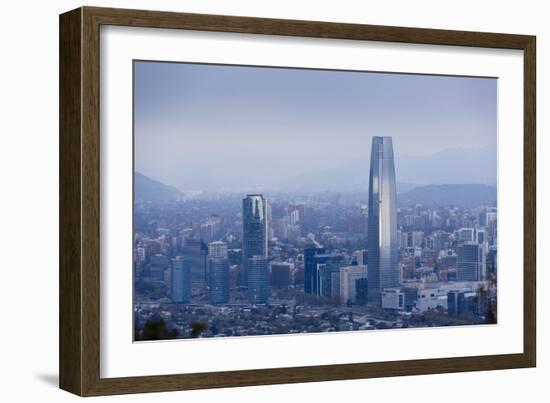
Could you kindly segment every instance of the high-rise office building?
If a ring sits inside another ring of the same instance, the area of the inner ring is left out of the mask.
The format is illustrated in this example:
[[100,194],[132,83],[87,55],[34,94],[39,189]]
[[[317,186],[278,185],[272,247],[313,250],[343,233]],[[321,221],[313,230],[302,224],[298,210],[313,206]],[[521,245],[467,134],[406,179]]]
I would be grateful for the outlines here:
[[315,256],[319,254],[324,254],[325,250],[317,241],[311,240],[306,246],[304,250],[304,292],[311,294],[316,294],[317,290],[316,261]]
[[161,247],[160,243],[155,240],[149,240],[146,245],[146,257],[149,257],[161,253]]
[[191,295],[191,265],[189,261],[181,256],[172,259],[171,279],[172,295],[172,302],[177,303],[189,303]]
[[340,295],[341,303],[345,304],[350,303],[355,303],[357,299],[356,280],[363,278],[367,279],[367,265],[356,265],[354,266],[341,267],[339,272],[340,278]]
[[459,230],[455,231],[455,235],[456,241],[461,242],[474,242],[475,240],[475,229],[473,228],[460,228]]
[[412,231],[411,234],[411,239],[410,246],[415,248],[420,247],[422,247],[423,242],[424,238],[424,232],[420,231]]
[[317,263],[317,282],[318,286],[317,295],[328,298],[333,298],[331,297],[340,298],[340,269],[341,265],[332,259],[328,259],[323,263]]
[[[336,253],[325,253],[325,249],[318,244],[310,244],[304,250],[304,292],[306,293],[329,297],[332,295],[332,283],[338,288],[335,293],[339,295],[339,268],[348,264],[344,255]],[[336,273],[335,281],[333,282],[333,273]]]
[[398,241],[399,246],[401,249],[405,249],[409,247],[410,246],[409,237],[409,233],[405,231],[399,230],[397,231]]
[[493,246],[490,246],[487,255],[486,267],[486,273],[489,275],[496,275],[497,271],[497,248]]
[[291,273],[291,264],[286,262],[271,262],[271,283],[274,287],[281,288],[286,288],[290,285]]
[[150,257],[149,273],[149,277],[151,281],[158,282],[164,282],[165,278],[165,273],[168,269],[169,261],[167,257],[159,253],[154,255]]
[[185,244],[183,248],[183,255],[191,263],[191,282],[193,287],[204,287],[206,282],[206,259],[208,250],[206,245],[200,237],[190,237],[185,239]]
[[366,304],[367,302],[368,288],[368,278],[364,277],[362,277],[355,280],[356,296],[356,301],[354,302],[361,304]]
[[247,266],[248,269],[247,280],[249,299],[251,303],[263,303],[267,302],[268,296],[268,261],[266,257],[260,256],[253,256],[248,259]]
[[458,246],[457,251],[457,281],[478,281],[483,279],[484,273],[484,256],[482,246],[472,242],[470,243],[466,243]]
[[218,258],[227,258],[228,256],[228,250],[227,243],[220,241],[216,241],[214,242],[210,242],[208,245],[208,257],[211,258],[211,257]]
[[357,250],[353,252],[352,257],[352,261],[356,263],[356,264],[360,266],[368,264],[367,263],[367,259],[368,255],[367,250],[363,249],[361,250]]
[[210,303],[215,304],[221,304],[229,302],[229,261],[227,255],[227,244],[224,242],[211,242],[208,246],[207,272],[208,274],[208,294]]
[[243,265],[245,278],[247,278],[249,259],[255,256],[259,256],[267,259],[268,255],[268,215],[266,198],[259,194],[252,194],[246,196],[243,200],[242,208],[243,222]]
[[381,306],[381,289],[399,286],[400,273],[398,261],[399,243],[397,236],[397,208],[396,185],[393,150],[391,137],[373,137],[372,143],[369,182],[368,217],[368,266],[369,270],[368,285],[368,300],[369,304]]
[[484,207],[480,213],[479,212],[478,219],[478,224],[481,226],[486,226],[487,224],[487,209],[485,208]]
[[210,242],[218,237],[220,234],[222,226],[222,222],[221,218],[217,215],[211,215],[205,222],[200,225],[200,234],[202,238],[205,242]]
[[476,241],[478,244],[482,244],[486,241],[486,237],[485,230],[483,229],[478,229],[480,228],[476,229]]
[[478,315],[487,313],[487,304],[481,300],[481,295],[475,292],[467,292],[454,290],[447,293],[447,310],[449,315],[456,315],[469,314]]

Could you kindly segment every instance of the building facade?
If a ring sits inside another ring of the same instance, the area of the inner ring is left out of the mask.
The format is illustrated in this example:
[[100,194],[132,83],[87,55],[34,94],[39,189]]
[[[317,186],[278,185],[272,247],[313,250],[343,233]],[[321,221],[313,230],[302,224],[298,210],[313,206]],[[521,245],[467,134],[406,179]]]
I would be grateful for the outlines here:
[[229,291],[230,271],[229,260],[227,256],[227,244],[224,242],[211,242],[208,246],[209,253],[207,261],[208,293],[209,302],[212,304],[223,304],[229,302]]
[[318,288],[317,295],[327,298],[340,298],[340,268],[341,264],[331,259],[327,259],[325,263],[321,263],[317,264],[316,271]]
[[256,256],[268,259],[268,221],[267,200],[260,194],[252,194],[247,196],[242,200],[243,234],[242,238],[243,244],[243,265],[245,280],[247,280],[249,268],[249,259]]
[[274,287],[279,288],[288,288],[291,282],[291,267],[292,267],[290,263],[282,262],[272,262],[271,265],[271,283]]
[[262,304],[267,302],[269,292],[268,283],[268,261],[266,257],[260,256],[254,256],[248,259],[247,266],[248,270],[247,279],[248,294],[250,303],[255,304]]
[[220,241],[216,241],[214,242],[210,242],[208,245],[208,257],[211,258],[227,258],[228,254],[228,250],[227,243]]
[[200,237],[190,237],[185,239],[185,244],[183,248],[183,254],[190,263],[191,265],[191,282],[193,287],[204,287],[206,283],[206,259],[208,251],[207,246]]
[[368,304],[381,306],[381,291],[385,288],[398,287],[400,278],[399,261],[399,243],[397,235],[397,204],[396,185],[393,150],[391,137],[373,137],[372,143],[369,182],[368,217],[368,266],[369,270],[368,285]]
[[340,267],[340,299],[342,304],[355,303],[357,302],[357,293],[356,284],[358,279],[367,278],[367,265],[356,265],[354,266]]
[[304,292],[310,294],[317,294],[317,285],[316,266],[317,262],[316,255],[324,254],[325,250],[320,244],[315,241],[311,241],[304,249]]
[[476,243],[466,243],[458,246],[457,251],[457,281],[479,281],[483,279],[484,270],[483,253],[482,247]]
[[171,294],[173,303],[189,303],[191,299],[191,266],[190,261],[180,256],[172,259],[171,279]]
[[165,282],[165,273],[168,271],[169,261],[167,257],[159,253],[150,257],[149,272],[149,277],[150,281],[155,282]]

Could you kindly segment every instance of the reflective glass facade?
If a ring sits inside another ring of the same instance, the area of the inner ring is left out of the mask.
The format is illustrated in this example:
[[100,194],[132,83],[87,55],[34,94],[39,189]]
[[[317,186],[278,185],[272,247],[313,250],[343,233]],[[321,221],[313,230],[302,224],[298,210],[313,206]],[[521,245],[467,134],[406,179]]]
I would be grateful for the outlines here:
[[468,243],[458,246],[457,251],[457,281],[478,281],[482,280],[483,266],[483,253],[481,245],[471,242],[473,243]]
[[268,287],[268,262],[267,258],[260,256],[255,256],[248,259],[248,278],[247,282],[249,299],[251,304],[261,304],[267,302],[269,292]]
[[190,237],[185,240],[185,244],[183,248],[183,254],[190,263],[191,265],[191,282],[193,287],[204,287],[206,282],[206,259],[208,250],[206,245],[200,237]]
[[267,210],[267,203],[265,198],[261,195],[248,195],[243,200],[243,265],[246,278],[248,270],[248,259],[254,256],[258,256],[267,258],[268,250],[268,233]]
[[225,242],[217,241],[208,244],[207,274],[208,280],[208,292],[209,302],[213,304],[223,304],[229,302],[229,261],[227,255],[227,245]]
[[208,263],[209,291],[208,289],[209,302],[213,304],[218,304],[227,303],[229,300],[229,260],[225,257],[208,257]]
[[381,290],[385,288],[398,287],[400,281],[397,230],[397,215],[396,184],[392,141],[391,137],[373,137],[372,143],[369,182],[368,217],[368,304],[381,306]]
[[191,262],[183,257],[179,256],[172,260],[171,282],[172,286],[172,302],[177,303],[189,303],[191,295]]

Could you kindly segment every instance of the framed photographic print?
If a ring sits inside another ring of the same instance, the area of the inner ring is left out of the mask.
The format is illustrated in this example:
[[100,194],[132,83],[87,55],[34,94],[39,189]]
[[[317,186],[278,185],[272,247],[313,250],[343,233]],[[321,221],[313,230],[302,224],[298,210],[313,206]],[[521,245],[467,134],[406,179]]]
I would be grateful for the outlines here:
[[84,396],[530,367],[536,364],[535,262],[535,36],[84,7],[60,15],[60,388]]

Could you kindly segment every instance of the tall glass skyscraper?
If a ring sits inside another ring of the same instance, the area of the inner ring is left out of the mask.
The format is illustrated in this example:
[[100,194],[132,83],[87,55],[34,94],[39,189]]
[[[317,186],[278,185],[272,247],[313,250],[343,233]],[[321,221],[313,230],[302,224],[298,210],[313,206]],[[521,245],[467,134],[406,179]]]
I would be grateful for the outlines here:
[[372,141],[369,183],[368,216],[368,304],[381,306],[381,291],[385,288],[398,287],[400,282],[397,229],[396,185],[392,137],[373,137]]
[[255,256],[266,258],[268,257],[268,230],[267,207],[266,199],[260,194],[247,195],[243,200],[243,266],[246,278],[248,271],[249,259]]
[[483,250],[481,245],[474,242],[468,242],[457,247],[457,281],[478,281],[483,280],[484,268]]
[[248,271],[247,282],[249,299],[251,304],[262,304],[267,302],[269,292],[268,285],[268,259],[262,256],[254,256],[248,259]]
[[227,257],[227,244],[224,242],[211,242],[208,246],[209,253],[207,261],[208,273],[208,292],[210,304],[218,304],[227,303],[229,300],[229,261]]
[[191,262],[183,257],[179,256],[172,260],[171,280],[172,294],[172,302],[177,303],[189,303],[191,298]]
[[317,284],[317,277],[316,272],[318,260],[316,255],[325,254],[325,249],[318,243],[313,241],[307,245],[304,250],[304,292],[311,294],[317,294],[318,287]]
[[183,248],[183,254],[190,263],[191,265],[191,282],[193,287],[204,287],[206,283],[206,260],[208,249],[202,238],[193,236],[185,239],[185,244]]

